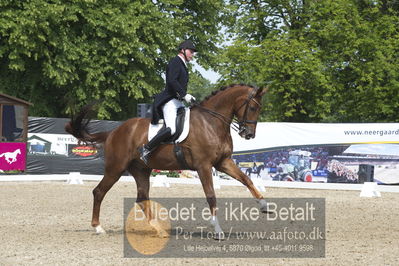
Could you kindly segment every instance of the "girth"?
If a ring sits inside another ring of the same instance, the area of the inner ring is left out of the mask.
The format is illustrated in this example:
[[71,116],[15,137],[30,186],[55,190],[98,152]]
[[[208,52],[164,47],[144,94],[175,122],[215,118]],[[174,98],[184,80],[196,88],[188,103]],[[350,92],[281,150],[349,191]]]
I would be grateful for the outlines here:
[[185,158],[183,150],[181,146],[175,143],[174,145],[174,149],[173,150],[175,154],[177,160],[180,166],[184,169],[190,169],[192,170],[189,166]]

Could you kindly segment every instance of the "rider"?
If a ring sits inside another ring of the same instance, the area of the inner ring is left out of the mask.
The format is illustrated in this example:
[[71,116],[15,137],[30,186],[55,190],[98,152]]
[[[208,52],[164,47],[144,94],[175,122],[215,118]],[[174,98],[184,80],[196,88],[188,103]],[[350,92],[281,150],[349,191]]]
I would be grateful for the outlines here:
[[187,63],[192,60],[195,52],[197,51],[192,41],[186,40],[179,45],[178,50],[178,55],[170,60],[166,69],[166,88],[160,93],[155,96],[152,112],[152,124],[157,124],[160,118],[164,117],[165,126],[152,138],[150,142],[139,148],[140,158],[147,164],[151,152],[154,151],[161,142],[166,140],[174,134],[176,130],[176,124],[175,124],[177,113],[177,109],[184,106],[181,100],[183,100],[189,103],[195,101],[195,97],[187,93],[187,86],[189,78],[188,74]]

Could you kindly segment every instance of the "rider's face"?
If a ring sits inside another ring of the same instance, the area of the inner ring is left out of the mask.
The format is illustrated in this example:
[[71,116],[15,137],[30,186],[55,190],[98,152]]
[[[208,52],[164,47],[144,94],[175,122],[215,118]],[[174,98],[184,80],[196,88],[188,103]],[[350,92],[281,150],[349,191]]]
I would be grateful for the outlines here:
[[186,57],[188,62],[192,60],[195,53],[193,50],[189,49],[185,49]]

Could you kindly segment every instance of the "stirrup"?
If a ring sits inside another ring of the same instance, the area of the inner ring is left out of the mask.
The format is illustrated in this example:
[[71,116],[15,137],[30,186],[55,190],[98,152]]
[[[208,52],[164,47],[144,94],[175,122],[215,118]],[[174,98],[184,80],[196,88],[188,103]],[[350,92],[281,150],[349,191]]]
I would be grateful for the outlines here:
[[140,154],[140,159],[146,164],[148,164],[148,162],[151,151],[146,148],[144,144],[143,146],[139,147],[138,150]]

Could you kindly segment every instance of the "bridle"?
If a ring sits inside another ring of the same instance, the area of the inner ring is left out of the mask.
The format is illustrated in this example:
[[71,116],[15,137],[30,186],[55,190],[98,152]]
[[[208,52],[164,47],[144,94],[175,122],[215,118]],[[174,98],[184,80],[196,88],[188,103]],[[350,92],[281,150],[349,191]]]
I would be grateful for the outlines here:
[[250,107],[249,104],[251,101],[255,102],[258,106],[258,108],[261,108],[261,104],[255,99],[255,96],[258,90],[257,88],[253,88],[253,89],[248,96],[248,97],[244,102],[237,110],[237,113],[244,105],[245,107],[244,114],[242,119],[241,121],[232,119],[234,124],[234,122],[238,124],[238,128],[237,125],[233,124],[234,127],[235,125],[235,130],[239,133],[237,134],[241,134],[247,130],[247,124],[257,124],[257,120],[249,120],[247,119],[249,107]]
[[244,132],[248,129],[247,124],[257,124],[257,120],[249,120],[247,119],[249,107],[251,107],[249,105],[251,101],[255,102],[258,106],[258,108],[261,108],[261,104],[255,99],[255,95],[256,95],[258,90],[257,88],[253,88],[251,92],[249,93],[248,97],[244,102],[237,110],[237,112],[242,109],[245,105],[244,115],[241,121],[235,118],[234,117],[232,122],[230,122],[230,119],[219,113],[215,111],[209,109],[202,106],[197,103],[194,103],[193,106],[195,106],[218,118],[224,123],[229,126],[231,125],[233,130],[234,130],[239,133],[237,134],[241,134]]

